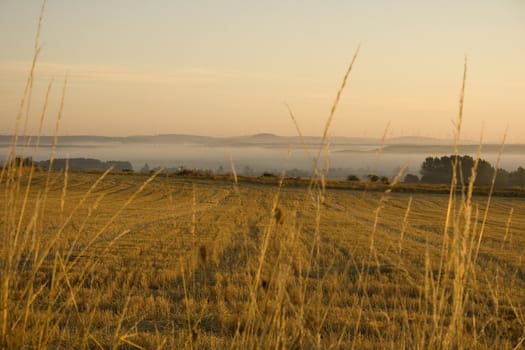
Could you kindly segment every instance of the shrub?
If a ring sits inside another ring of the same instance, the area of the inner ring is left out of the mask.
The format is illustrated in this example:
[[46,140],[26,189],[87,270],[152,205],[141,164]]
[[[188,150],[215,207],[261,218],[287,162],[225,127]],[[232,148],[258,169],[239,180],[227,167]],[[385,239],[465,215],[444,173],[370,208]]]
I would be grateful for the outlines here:
[[361,180],[355,175],[348,175],[347,180],[348,181],[358,182]]
[[388,184],[386,185],[390,184],[390,181],[388,177],[384,176],[383,175],[380,179],[380,182],[384,184]]
[[419,183],[419,177],[417,175],[411,174],[410,173],[405,176],[404,181],[406,183]]
[[370,174],[366,176],[369,181],[372,182],[378,182],[380,178],[379,177],[379,176],[372,174]]
[[262,175],[262,177],[266,177],[275,178],[276,176],[275,174],[268,172],[264,172]]

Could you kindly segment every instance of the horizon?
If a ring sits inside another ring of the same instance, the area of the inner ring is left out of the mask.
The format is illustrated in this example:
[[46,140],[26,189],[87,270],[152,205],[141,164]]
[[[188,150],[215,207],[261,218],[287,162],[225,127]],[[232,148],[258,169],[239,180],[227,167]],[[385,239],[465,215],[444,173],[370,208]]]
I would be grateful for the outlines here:
[[[176,134],[116,136],[92,135],[59,135],[54,158],[82,159],[97,159],[103,161],[130,161],[134,170],[142,168],[146,163],[156,167],[169,168],[209,169],[229,168],[232,158],[241,173],[246,169],[261,172],[278,172],[284,167],[289,170],[304,172],[311,170],[312,155],[307,151],[317,148],[322,140],[322,136],[287,136],[263,133],[252,135],[239,135],[227,137],[217,137],[202,135]],[[332,139],[330,143],[330,177],[346,177],[345,173],[361,173],[374,172],[393,177],[405,163],[409,165],[407,172],[417,172],[422,161],[429,157],[437,158],[454,155],[454,140],[422,137],[365,138],[350,137]],[[524,143],[505,143],[505,152],[501,154],[501,143],[485,143],[481,147],[480,158],[509,171],[523,167]],[[54,147],[54,136],[42,135],[38,149],[34,149],[36,137],[30,139],[31,143],[23,137],[19,137],[17,146],[22,154],[31,154],[31,158],[38,160],[48,160],[50,147]],[[481,146],[475,141],[461,140],[459,144],[459,155],[469,155],[475,158]],[[12,145],[12,135],[0,135],[0,155],[8,156]]]
[[[353,2],[324,5],[311,1],[270,1],[263,4],[230,0],[218,4],[210,0],[194,3],[161,0],[153,5],[135,1],[109,3],[55,0],[46,2],[40,39],[42,47],[35,73],[31,110],[29,114],[29,131],[34,133],[48,82],[55,80],[43,132],[53,133],[64,76],[69,73],[60,133],[64,135],[100,135],[100,129],[116,138],[130,135],[185,134],[227,137],[265,132],[281,135],[296,135],[296,129],[285,105],[289,104],[304,135],[321,134],[345,70],[358,46],[361,50],[342,96],[330,131],[333,136],[375,138],[412,137],[453,138],[451,121],[456,120],[464,56],[469,57],[462,139],[479,140],[482,133],[484,142],[500,143],[505,134],[508,144],[525,141],[525,105],[521,102],[525,87],[525,42],[521,39],[525,30],[525,4],[515,0],[497,2],[468,0],[459,4],[451,0],[437,4],[406,0],[394,4],[381,0],[366,4]],[[0,58],[0,133],[8,134],[15,129],[15,119],[32,54],[41,3],[6,0],[0,3],[0,43],[3,49]]]
[[[316,138],[322,141],[322,135],[284,135],[265,132],[260,132],[255,134],[237,135],[227,135],[215,136],[203,134],[170,133],[158,134],[141,134],[123,135],[85,134],[57,134],[58,142],[61,137],[76,138],[74,137],[82,138],[87,137],[124,139],[128,138],[165,137],[192,137],[199,138],[222,139],[249,138],[263,137],[288,138],[305,138],[309,139]],[[407,135],[399,136],[378,137],[368,136],[370,137],[338,135],[340,136],[329,136],[327,140],[335,139],[363,140],[363,142],[376,142],[386,144],[390,141],[400,141],[405,139],[414,141],[405,145],[409,146],[427,145],[430,146],[444,146],[453,145],[455,141],[454,138],[444,138],[428,136]],[[507,141],[502,145],[501,141],[497,142],[493,141],[482,140],[481,146],[499,146],[504,148],[507,146],[525,146],[525,142],[511,142]],[[54,138],[54,135],[50,134],[35,135],[27,134],[27,135],[17,135],[19,146],[23,143],[24,138],[35,139],[37,136],[41,138]],[[472,147],[470,146],[480,145],[480,140],[466,139],[464,138],[459,140],[459,146]],[[0,137],[5,137],[12,138],[14,135],[6,134],[0,134]],[[438,142],[438,144],[426,144],[425,141],[432,142]],[[403,143],[398,144],[403,146]]]
[[[250,137],[264,136],[273,137],[293,137],[318,138],[322,138],[322,135],[315,135],[279,134],[264,131],[250,134],[238,134],[220,135],[216,136],[207,134],[185,133],[180,133],[134,134],[126,134],[122,135],[114,134],[83,134],[79,133],[63,134],[59,133],[56,137],[98,137],[117,138],[140,137],[173,136],[193,136],[198,137],[221,138]],[[328,137],[328,139],[339,138],[372,139],[376,139],[380,140],[384,138],[385,140],[394,139],[410,138],[419,139],[431,139],[443,141],[454,141],[453,137],[448,138],[442,137],[411,135],[387,136],[362,136],[340,135],[333,135]],[[17,138],[32,137],[54,137],[54,134],[43,134],[39,135],[29,134],[18,134]],[[461,139],[460,142],[479,142],[479,140],[469,139]],[[13,134],[0,133],[0,136],[12,137]]]

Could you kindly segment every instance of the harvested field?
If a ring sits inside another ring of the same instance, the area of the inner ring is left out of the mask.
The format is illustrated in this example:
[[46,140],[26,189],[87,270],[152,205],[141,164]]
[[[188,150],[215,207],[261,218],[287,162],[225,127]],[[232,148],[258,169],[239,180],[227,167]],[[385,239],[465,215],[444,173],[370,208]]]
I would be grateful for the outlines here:
[[525,272],[522,261],[525,248],[525,202],[522,198],[492,197],[486,220],[487,196],[474,196],[471,200],[458,194],[449,207],[449,194],[415,193],[337,189],[323,189],[321,182],[311,187],[216,180],[158,176],[136,193],[148,178],[142,175],[110,174],[97,183],[100,174],[78,173],[52,173],[48,183],[45,173],[36,173],[24,202],[28,174],[11,176],[14,182],[2,181],[2,240],[3,301],[7,311],[3,313],[4,345],[10,348],[182,348],[373,348],[447,348],[512,349],[521,347],[525,338]]

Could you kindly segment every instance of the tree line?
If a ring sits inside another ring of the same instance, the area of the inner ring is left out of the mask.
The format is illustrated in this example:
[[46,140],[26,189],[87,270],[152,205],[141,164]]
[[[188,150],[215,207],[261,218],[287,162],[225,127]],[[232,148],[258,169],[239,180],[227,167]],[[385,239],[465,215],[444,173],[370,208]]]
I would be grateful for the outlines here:
[[[421,166],[420,175],[421,173],[421,182],[443,184],[451,183],[453,174],[454,162],[457,161],[456,174],[459,183],[467,184],[472,176],[474,167],[476,160],[472,157],[467,155],[459,156],[450,155],[452,156],[432,157],[427,157]],[[495,184],[497,187],[514,186],[525,186],[525,169],[521,166],[513,171],[509,171],[499,168],[496,170],[494,166],[484,159],[480,159],[477,164],[474,184],[478,186],[486,185],[490,185],[496,172]]]
[[[102,161],[98,159],[88,158],[71,158],[67,159],[63,158],[57,158],[53,160],[52,167],[53,170],[64,169],[67,167],[71,170],[105,170],[111,168],[122,171],[132,171],[133,167],[129,161]],[[30,157],[16,157],[13,162],[14,166],[28,167],[33,166],[46,169],[50,167],[51,160],[35,161]]]
[[[476,161],[473,157],[466,155],[461,156],[449,155],[451,156],[433,157],[427,157],[421,165],[419,175],[409,173],[404,178],[404,183],[450,184],[452,180],[454,166],[454,162],[457,162],[456,171],[456,178],[459,184],[468,184],[473,174],[473,171]],[[477,164],[474,184],[477,186],[491,185],[493,179],[496,171],[495,186],[499,187],[525,186],[525,169],[521,166],[513,171],[509,171],[499,168],[496,170],[494,166],[484,159],[480,159]],[[379,176],[372,174],[366,175],[366,180],[370,182],[376,182],[389,183],[388,178]],[[347,178],[348,181],[361,181],[360,177],[350,174]]]

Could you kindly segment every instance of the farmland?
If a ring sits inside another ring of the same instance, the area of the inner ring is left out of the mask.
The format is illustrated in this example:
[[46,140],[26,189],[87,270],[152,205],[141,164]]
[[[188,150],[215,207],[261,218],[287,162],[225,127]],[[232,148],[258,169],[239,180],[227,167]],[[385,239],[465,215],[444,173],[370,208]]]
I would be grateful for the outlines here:
[[458,193],[450,202],[448,193],[393,193],[388,186],[381,190],[334,188],[315,182],[312,187],[255,181],[234,182],[230,179],[207,179],[129,174],[57,173],[36,172],[30,183],[28,173],[6,175],[2,183],[2,228],[3,314],[2,323],[4,347],[103,348],[315,348],[520,348],[525,336],[525,272],[522,261],[525,248],[525,201],[521,198],[493,196],[486,215],[488,197]]

